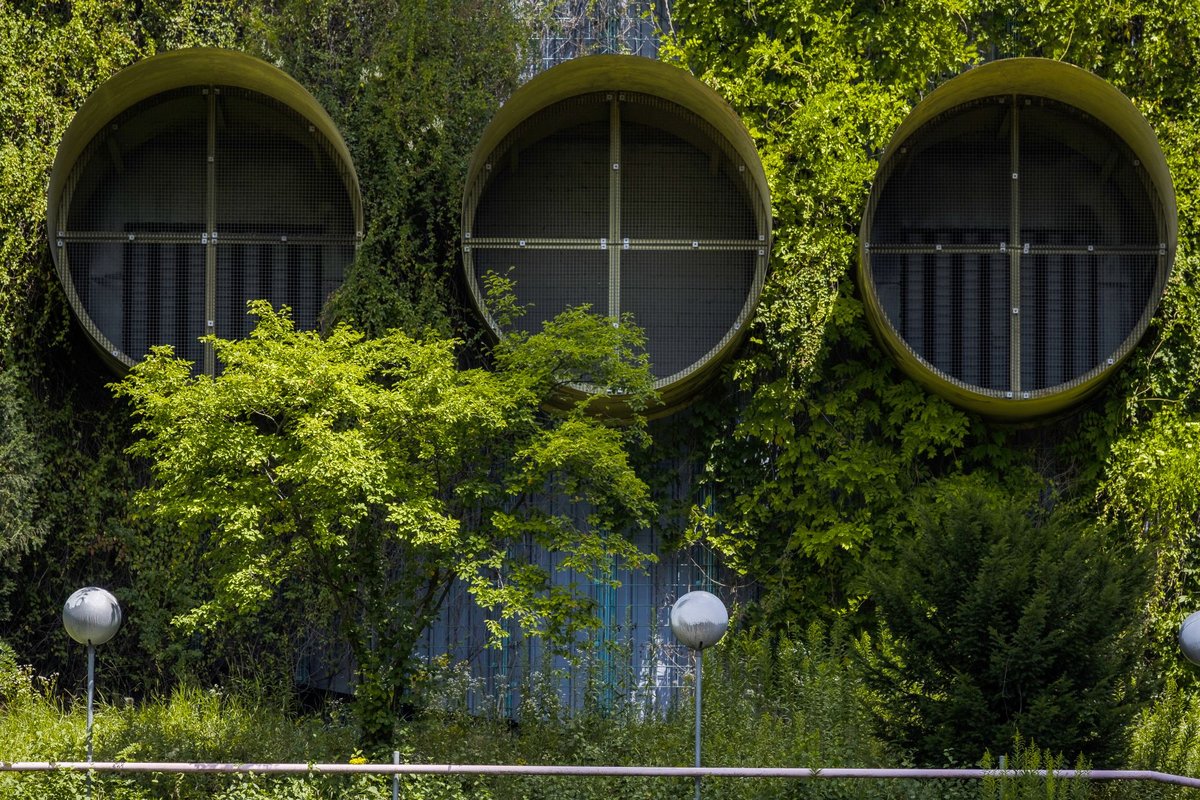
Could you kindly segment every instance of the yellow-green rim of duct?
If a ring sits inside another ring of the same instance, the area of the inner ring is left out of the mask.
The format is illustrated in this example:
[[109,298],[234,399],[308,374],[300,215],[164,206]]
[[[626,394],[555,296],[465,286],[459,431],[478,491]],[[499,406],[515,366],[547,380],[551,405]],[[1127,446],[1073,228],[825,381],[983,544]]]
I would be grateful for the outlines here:
[[1067,104],[1086,113],[1107,126],[1121,138],[1143,164],[1157,194],[1162,212],[1166,250],[1165,266],[1156,273],[1152,297],[1130,334],[1112,356],[1112,363],[1103,363],[1065,385],[1028,392],[1029,397],[1009,398],[1002,392],[979,392],[932,366],[908,346],[886,317],[876,292],[866,247],[881,185],[872,186],[860,227],[858,281],[864,296],[867,318],[888,351],[905,372],[932,391],[959,406],[999,421],[1021,422],[1058,414],[1096,391],[1132,352],[1150,325],[1171,270],[1178,239],[1177,205],[1170,172],[1154,131],[1132,102],[1110,83],[1088,71],[1062,62],[1039,58],[1015,58],[990,62],[972,69],[944,83],[922,100],[896,130],[879,161],[881,173],[902,144],[928,121],[961,104],[983,97],[1010,94],[1039,96]]
[[[664,416],[687,404],[743,340],[764,284],[770,250],[772,217],[768,183],[756,146],[741,119],[721,96],[680,67],[639,56],[627,55],[594,55],[577,58],[552,67],[524,84],[504,103],[486,127],[474,151],[464,186],[462,230],[471,230],[479,194],[471,189],[482,179],[489,156],[518,125],[545,108],[572,97],[604,91],[640,93],[664,99],[684,108],[712,126],[746,165],[756,195],[751,200],[764,234],[765,256],[756,270],[751,289],[728,335],[696,362],[698,368],[655,381],[661,404],[650,411],[650,416]],[[473,302],[492,333],[498,337],[502,335],[500,327],[488,310],[481,287],[464,257],[464,272]],[[597,403],[615,417],[629,414],[617,395]],[[563,403],[571,403],[592,394],[585,385],[565,393]]]
[[114,118],[137,103],[164,92],[185,87],[209,85],[234,87],[258,92],[285,104],[305,118],[326,138],[341,163],[341,171],[352,204],[356,230],[361,238],[363,227],[363,213],[360,187],[349,150],[338,128],[319,102],[301,84],[278,68],[262,60],[241,52],[217,48],[189,48],[160,53],[123,69],[95,90],[81,106],[61,139],[52,168],[47,195],[47,232],[57,273],[72,308],[105,362],[120,374],[135,364],[102,333],[91,318],[76,292],[68,265],[55,244],[62,201],[70,173],[92,139]]

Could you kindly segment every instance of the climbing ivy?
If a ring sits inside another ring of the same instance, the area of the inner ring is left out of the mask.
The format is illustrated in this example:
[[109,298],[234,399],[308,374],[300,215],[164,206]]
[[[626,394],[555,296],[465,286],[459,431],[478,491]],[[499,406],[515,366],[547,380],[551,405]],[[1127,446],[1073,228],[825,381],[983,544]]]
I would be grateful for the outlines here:
[[[694,508],[693,531],[762,583],[776,620],[871,609],[862,571],[905,546],[897,509],[914,490],[940,478],[968,473],[1018,500],[1033,494],[1047,508],[1065,504],[1080,516],[1121,522],[1128,538],[1159,554],[1158,587],[1148,608],[1163,652],[1173,647],[1167,634],[1200,588],[1191,574],[1196,505],[1189,436],[1194,416],[1198,342],[1193,211],[1196,205],[1198,122],[1194,70],[1200,50],[1200,16],[1192,6],[1168,2],[870,2],[681,0],[673,6],[673,29],[662,55],[686,67],[730,101],[756,141],[770,182],[776,233],[768,279],[747,347],[703,405],[712,423],[711,437],[696,450],[718,495],[717,510]],[[1180,249],[1162,307],[1141,348],[1098,396],[1062,417],[1023,428],[1003,426],[949,406],[903,376],[882,352],[866,324],[855,282],[857,232],[878,157],[901,120],[928,91],[978,62],[1011,55],[1062,59],[1099,74],[1128,96],[1154,126],[1173,172],[1180,211]]]
[[[1196,441],[1200,324],[1196,214],[1200,207],[1200,83],[1200,9],[1172,0],[1001,0],[857,0],[675,0],[661,56],[682,65],[732,103],[757,143],[770,184],[775,221],[770,273],[748,341],[725,372],[689,410],[656,424],[661,446],[644,460],[651,472],[678,457],[693,457],[711,502],[697,503],[677,540],[703,539],[764,589],[761,610],[780,622],[828,614],[864,620],[872,609],[866,567],[891,560],[906,543],[902,501],[929,483],[967,473],[999,493],[1108,523],[1155,559],[1155,586],[1144,610],[1159,652],[1172,650],[1171,629],[1198,600]],[[246,4],[231,0],[21,2],[0,9],[0,426],[13,434],[0,459],[0,493],[13,514],[0,520],[0,542],[23,542],[4,558],[0,618],[24,620],[6,633],[20,653],[48,671],[78,672],[79,663],[55,635],[57,604],[79,583],[123,585],[133,633],[107,652],[165,677],[175,668],[238,671],[293,646],[251,632],[284,629],[285,602],[225,640],[180,638],[167,621],[195,603],[202,585],[165,585],[164,578],[197,554],[171,547],[153,522],[131,518],[128,496],[148,479],[143,466],[123,455],[131,439],[129,409],[104,387],[110,381],[73,325],[44,240],[44,192],[57,141],[84,98],[117,70],[163,49],[200,44],[236,47],[278,64],[314,92],[342,130],[359,170],[368,222],[359,256],[329,315],[373,335],[398,326],[414,336],[430,330],[468,341],[459,356],[481,363],[486,350],[458,284],[457,223],[465,163],[484,125],[518,82],[527,30],[501,0],[277,0]],[[974,64],[1008,55],[1058,58],[1093,71],[1130,97],[1157,133],[1173,175],[1180,214],[1179,250],[1166,295],[1142,346],[1095,397],[1060,419],[1026,428],[1000,426],[947,404],[900,374],[867,328],[853,277],[862,210],[881,152],[904,117],[929,90]]]

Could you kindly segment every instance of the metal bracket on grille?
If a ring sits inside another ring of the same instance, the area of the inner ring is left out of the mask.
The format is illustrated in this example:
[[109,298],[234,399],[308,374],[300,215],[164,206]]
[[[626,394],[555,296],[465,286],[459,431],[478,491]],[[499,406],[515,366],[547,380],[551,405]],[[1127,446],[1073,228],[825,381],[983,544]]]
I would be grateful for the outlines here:
[[600,241],[600,249],[603,250],[607,250],[607,239],[605,238],[601,238]]

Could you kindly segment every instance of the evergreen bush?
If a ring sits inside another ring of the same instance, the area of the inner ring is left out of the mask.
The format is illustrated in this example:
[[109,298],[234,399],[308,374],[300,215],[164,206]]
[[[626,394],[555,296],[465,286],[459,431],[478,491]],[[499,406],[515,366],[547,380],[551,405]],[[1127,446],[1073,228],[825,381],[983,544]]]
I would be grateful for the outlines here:
[[1076,522],[1063,513],[1040,515],[977,480],[950,480],[915,497],[911,509],[912,541],[891,562],[877,566],[872,585],[882,623],[878,636],[861,647],[877,694],[879,718],[886,738],[910,750],[922,765],[970,764],[984,751],[1000,752],[1018,733],[1055,753],[1082,754],[1100,764],[1118,766],[1126,736],[1123,729],[1136,712],[1147,685],[1139,674],[1139,603],[1148,577],[1145,561],[1115,542],[1111,531]]

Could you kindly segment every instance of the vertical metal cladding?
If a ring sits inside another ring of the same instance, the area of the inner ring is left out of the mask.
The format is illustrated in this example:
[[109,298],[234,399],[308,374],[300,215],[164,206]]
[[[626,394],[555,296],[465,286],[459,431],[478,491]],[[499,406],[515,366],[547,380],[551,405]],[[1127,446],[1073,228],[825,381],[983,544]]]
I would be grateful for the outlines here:
[[467,281],[480,312],[497,336],[504,333],[489,311],[483,278],[491,271],[514,278],[518,302],[530,306],[516,326],[531,332],[568,307],[588,305],[593,312],[616,317],[628,312],[646,332],[648,353],[665,412],[686,402],[740,341],[757,301],[765,276],[770,244],[770,201],[765,177],[754,145],[740,120],[720,97],[680,68],[634,56],[590,56],[569,61],[539,75],[516,92],[491,121],[477,147],[467,179],[463,213],[463,254]]
[[108,363],[119,372],[139,361],[153,345],[168,344],[209,375],[217,368],[211,347],[197,342],[206,333],[234,339],[249,332],[246,301],[259,298],[290,306],[298,328],[314,328],[326,299],[340,285],[362,232],[362,209],[357,178],[344,141],[326,112],[299,83],[266,62],[233,51],[201,48],[162,53],[123,70],[99,88],[81,108],[60,143],[49,186],[47,226],[57,270],[75,314]]
[[886,347],[910,375],[957,405],[998,419],[1025,420],[1062,411],[1096,389],[1141,340],[1161,297],[1176,249],[1177,215],[1171,177],[1153,131],[1129,100],[1102,79],[1071,65],[1040,59],[1012,59],[988,63],[947,82],[923,100],[897,130],[883,156],[864,214],[860,242],[859,278],[870,321]]

